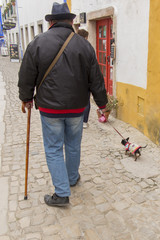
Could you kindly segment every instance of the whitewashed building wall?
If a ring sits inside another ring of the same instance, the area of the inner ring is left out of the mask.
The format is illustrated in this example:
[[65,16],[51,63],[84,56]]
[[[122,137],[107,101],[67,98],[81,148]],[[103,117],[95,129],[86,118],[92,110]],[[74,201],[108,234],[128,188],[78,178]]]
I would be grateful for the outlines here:
[[[71,5],[71,11],[79,16],[80,12],[86,12],[87,14],[112,7],[114,8],[114,13],[113,17],[115,37],[116,41],[116,60],[114,64],[114,67],[116,70],[114,74],[114,79],[116,79],[116,82],[128,83],[139,87],[146,88],[147,84],[147,67],[148,45],[148,37],[149,15],[149,0],[77,0],[72,0]],[[54,1],[48,0],[17,0],[18,4],[18,9],[20,26],[22,35],[22,46],[24,51],[28,44],[33,38],[31,30],[34,26],[34,36],[40,33],[38,28],[38,24],[43,24],[43,32],[48,29],[48,23],[44,20],[45,15],[51,12],[52,5]],[[19,31],[18,26],[15,28],[7,32],[10,43],[17,43],[17,35]],[[94,38],[97,36],[92,32],[95,31],[94,26],[89,34]],[[62,0],[56,0],[57,2],[61,3],[65,2]],[[93,46],[96,48],[95,40],[91,39],[93,40]],[[4,2],[6,0],[1,0]],[[103,18],[106,16],[102,16]]]
[[[147,81],[147,65],[148,47],[149,13],[149,0],[80,0],[72,0],[72,11],[78,15],[82,12],[86,12],[87,14],[93,11],[96,11],[112,7],[114,8],[114,14],[113,19],[114,23],[114,27],[116,42],[116,79],[117,82],[128,83],[136,86],[141,87],[146,89]],[[94,29],[92,27],[92,32]]]
[[[48,0],[17,0],[18,8],[19,21],[20,29],[23,51],[24,52],[28,44],[33,38],[33,37],[40,33],[40,30],[39,30],[37,25],[42,24],[43,28],[43,32],[47,30],[48,28],[48,22],[45,21],[45,16],[46,14],[50,14],[51,12],[52,5],[54,1]],[[16,34],[20,34],[19,33],[18,21],[16,27],[16,28],[7,31],[8,39],[9,43],[7,44],[13,43],[17,43],[17,39]],[[31,27],[34,28],[34,36],[31,33]],[[63,3],[63,0],[56,0],[56,2]],[[4,4],[5,4],[5,0],[2,0]]]

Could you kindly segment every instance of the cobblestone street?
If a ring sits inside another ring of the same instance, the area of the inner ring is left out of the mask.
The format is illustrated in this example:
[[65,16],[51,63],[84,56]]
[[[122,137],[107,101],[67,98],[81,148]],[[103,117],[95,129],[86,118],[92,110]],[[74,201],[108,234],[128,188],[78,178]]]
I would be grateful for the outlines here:
[[[92,100],[92,103],[88,129],[84,129],[83,134],[80,171],[81,179],[77,186],[71,189],[70,206],[66,208],[55,208],[47,206],[44,202],[44,195],[53,193],[54,191],[45,158],[43,145],[39,112],[33,109],[31,115],[31,127],[28,184],[28,200],[24,200],[25,170],[25,158],[27,114],[21,113],[21,103],[18,97],[18,90],[17,86],[20,63],[11,63],[9,57],[0,57],[0,94],[3,86],[7,90],[4,97],[2,93],[0,99],[6,102],[3,119],[1,116],[3,124],[0,131],[2,140],[0,150],[1,155],[0,170],[0,189],[1,193],[0,200],[0,240],[160,240],[160,152],[160,148],[152,142],[140,132],[128,124],[109,116],[109,123],[99,123],[97,119],[96,111],[97,107]],[[125,155],[125,149],[121,142],[121,138],[112,127],[113,125],[125,138],[130,137],[130,141],[138,144],[144,146],[148,144],[147,148],[142,149],[142,156],[135,162],[132,156]],[[3,107],[0,103],[1,111],[3,111]]]

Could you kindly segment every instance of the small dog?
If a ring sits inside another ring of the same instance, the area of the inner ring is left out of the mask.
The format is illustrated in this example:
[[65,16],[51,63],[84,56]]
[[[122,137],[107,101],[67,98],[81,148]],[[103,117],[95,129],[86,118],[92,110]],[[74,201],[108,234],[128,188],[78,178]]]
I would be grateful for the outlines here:
[[147,146],[147,145],[143,147],[140,146],[136,144],[132,144],[128,142],[129,138],[129,136],[127,139],[123,139],[121,142],[121,144],[125,146],[126,149],[125,152],[126,155],[128,151],[129,152],[129,156],[131,156],[131,153],[134,157],[135,155],[135,162],[140,155],[141,157],[141,154],[140,149],[142,148],[146,148]]

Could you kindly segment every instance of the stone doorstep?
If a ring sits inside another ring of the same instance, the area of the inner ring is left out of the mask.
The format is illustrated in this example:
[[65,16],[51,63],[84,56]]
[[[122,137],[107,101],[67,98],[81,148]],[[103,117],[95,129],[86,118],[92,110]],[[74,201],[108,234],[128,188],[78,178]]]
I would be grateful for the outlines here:
[[141,178],[145,178],[145,179],[153,177],[159,175],[159,169],[157,164],[152,155],[153,154],[142,152],[142,155],[136,160],[138,161],[134,161],[134,157],[133,156],[129,157],[127,157],[121,160],[121,162],[126,170],[131,173],[136,177]]

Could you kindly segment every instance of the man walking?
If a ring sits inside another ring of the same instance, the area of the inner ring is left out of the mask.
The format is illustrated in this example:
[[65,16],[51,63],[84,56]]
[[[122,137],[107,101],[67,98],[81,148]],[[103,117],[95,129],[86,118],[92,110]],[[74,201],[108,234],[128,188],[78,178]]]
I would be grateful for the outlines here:
[[[83,126],[83,113],[88,101],[89,92],[91,92],[98,107],[105,111],[105,106],[107,102],[107,97],[103,77],[100,71],[96,58],[95,52],[90,43],[75,33],[61,54],[58,60],[42,82],[43,77],[69,35],[74,31],[72,27],[73,21],[76,15],[70,12],[66,3],[61,4],[53,3],[51,14],[46,15],[45,18],[50,24],[48,31],[39,35],[28,45],[20,68],[18,85],[19,89],[19,97],[22,102],[23,107],[32,108],[32,104],[35,87],[37,92],[36,97],[36,103],[40,113],[42,125],[43,137],[46,159],[55,189],[55,193],[51,196],[45,195],[44,200],[47,205],[52,206],[65,206],[69,204],[70,186],[75,186],[80,179],[79,170],[82,132]],[[63,151],[63,145],[64,147],[65,157]]]

